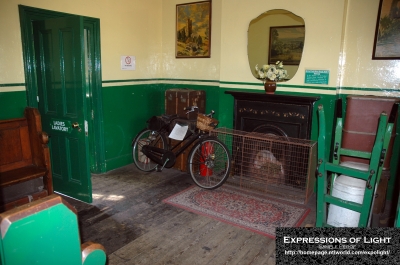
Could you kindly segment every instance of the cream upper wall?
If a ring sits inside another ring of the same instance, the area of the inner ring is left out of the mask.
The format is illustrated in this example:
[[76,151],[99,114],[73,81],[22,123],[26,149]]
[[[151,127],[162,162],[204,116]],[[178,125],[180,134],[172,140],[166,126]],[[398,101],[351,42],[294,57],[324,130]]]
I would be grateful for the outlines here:
[[343,55],[343,63],[341,67],[343,75],[340,85],[346,87],[377,88],[387,88],[396,89],[396,92],[384,92],[385,95],[392,96],[400,96],[400,60],[372,60],[372,56],[377,16],[378,14],[379,0],[370,0],[366,1],[360,0],[349,0],[347,12],[347,18],[345,26],[345,33]]
[[[9,83],[25,83],[23,68],[22,50],[18,9],[19,4],[27,6],[96,18],[100,18],[101,38],[102,80],[115,80],[159,78],[162,72],[162,37],[161,33],[162,13],[162,0],[79,0],[0,0],[0,84]],[[126,71],[120,70],[120,57],[124,55],[131,55],[136,57],[136,71]]]
[[176,18],[176,5],[190,2],[191,1],[167,0],[163,0],[162,3],[163,11],[162,28],[163,60],[164,68],[163,77],[166,78],[183,79],[220,80],[220,65],[221,61],[220,57],[222,44],[220,39],[221,33],[221,12],[222,0],[212,0],[211,33],[211,58],[182,58],[176,59],[175,56]]
[[247,60],[247,31],[250,21],[266,11],[274,9],[286,9],[303,18],[305,22],[305,39],[303,55],[297,74],[289,81],[285,84],[293,84],[304,85],[304,75],[305,69],[325,69],[330,70],[330,77],[329,86],[336,86],[336,80],[341,43],[342,22],[343,18],[344,0],[307,0],[299,1],[295,0],[277,1],[251,0],[253,1],[229,0],[231,1],[223,1],[222,11],[222,34],[221,38],[224,47],[221,51],[221,80],[225,81],[248,82],[258,82],[251,73]]
[[[0,0],[0,84],[7,83],[25,83],[22,55],[22,49],[20,27],[17,5],[13,1]],[[0,87],[0,92],[2,91]]]
[[[276,9],[286,9],[305,19],[306,35],[303,56],[298,72],[286,85],[304,85],[304,77],[305,69],[330,69],[330,78],[329,87],[346,87],[346,91],[337,91],[341,93],[371,94],[400,97],[400,60],[372,60],[372,54],[377,16],[379,4],[379,0],[306,0],[300,1],[294,0],[278,1],[250,0],[252,1],[230,0],[222,2],[221,41],[222,45],[221,54],[221,81],[240,82],[257,82],[250,72],[247,59],[247,28],[252,19],[269,10]],[[381,88],[382,92],[366,92],[358,90],[351,91],[351,87],[360,88]],[[386,88],[395,90],[387,92]],[[298,91],[306,92],[306,88]]]
[[[400,62],[395,60],[371,60],[379,0],[287,0],[283,1],[247,0],[212,0],[211,58],[187,59],[175,59],[175,14],[176,4],[188,3],[184,0],[122,0],[118,1],[104,0],[0,0],[0,84],[17,83],[24,83],[23,63],[18,8],[18,4],[79,15],[99,18],[101,23],[102,73],[103,80],[115,80],[161,78],[215,80],[226,82],[251,83],[258,85],[258,81],[252,76],[247,57],[247,31],[250,20],[271,9],[286,9],[305,19],[306,29],[306,37],[303,57],[297,74],[286,84],[293,85],[304,85],[304,69],[330,69],[330,78],[329,87],[395,88],[400,90]],[[137,71],[120,71],[120,55],[136,55]]]

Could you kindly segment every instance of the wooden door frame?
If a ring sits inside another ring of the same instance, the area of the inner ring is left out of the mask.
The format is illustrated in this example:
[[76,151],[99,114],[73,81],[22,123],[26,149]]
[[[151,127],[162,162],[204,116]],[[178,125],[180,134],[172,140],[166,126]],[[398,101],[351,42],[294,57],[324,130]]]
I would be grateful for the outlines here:
[[[91,163],[90,167],[92,173],[102,173],[106,171],[105,158],[104,131],[103,118],[102,93],[102,87],[100,41],[100,20],[96,18],[83,17],[84,25],[92,31],[93,40],[92,51],[94,58],[91,89],[89,92],[89,100],[92,107],[88,109],[87,117],[93,117],[88,121],[92,128],[93,134],[89,135],[89,142],[90,148],[89,152],[91,157]],[[36,108],[38,107],[37,75],[32,22],[35,21],[74,15],[71,14],[19,5],[19,12],[22,44],[26,91],[27,97],[27,105]]]

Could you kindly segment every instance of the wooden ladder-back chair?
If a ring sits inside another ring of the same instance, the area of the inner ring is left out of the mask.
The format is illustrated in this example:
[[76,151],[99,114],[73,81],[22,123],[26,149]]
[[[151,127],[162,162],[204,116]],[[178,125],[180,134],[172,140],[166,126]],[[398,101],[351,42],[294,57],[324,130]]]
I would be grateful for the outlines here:
[[[327,155],[326,146],[326,124],[323,105],[318,106],[319,129],[318,146],[317,198],[317,214],[316,227],[368,227],[370,220],[371,210],[377,185],[380,181],[383,169],[389,167],[391,148],[394,137],[394,125],[398,115],[398,99],[366,96],[349,97],[348,101],[345,122],[343,126],[342,109],[342,101],[338,99],[337,108],[337,118],[334,134],[333,153]],[[356,132],[353,125],[359,124],[364,132]],[[378,105],[373,111],[369,104]],[[350,103],[356,105],[349,108]],[[391,112],[389,118],[387,112]],[[345,188],[349,190],[337,190]]]

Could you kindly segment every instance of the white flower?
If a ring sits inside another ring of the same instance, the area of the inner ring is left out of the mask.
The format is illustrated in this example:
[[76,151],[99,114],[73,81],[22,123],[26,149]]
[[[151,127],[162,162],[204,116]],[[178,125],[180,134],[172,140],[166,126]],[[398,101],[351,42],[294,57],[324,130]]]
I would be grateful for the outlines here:
[[271,65],[269,69],[270,72],[275,73],[277,72],[276,66],[272,65]]
[[258,72],[259,78],[265,79],[266,78],[266,74],[262,71],[260,71]]
[[269,64],[264,65],[263,64],[261,68],[258,67],[258,63],[255,67],[255,69],[259,79],[261,79],[265,82],[268,79],[272,81],[279,81],[288,78],[287,70],[283,70],[283,63],[282,61],[278,61],[274,64],[268,65]]
[[268,79],[274,81],[272,80],[276,80],[277,76],[274,72],[270,71],[267,73],[267,77]]

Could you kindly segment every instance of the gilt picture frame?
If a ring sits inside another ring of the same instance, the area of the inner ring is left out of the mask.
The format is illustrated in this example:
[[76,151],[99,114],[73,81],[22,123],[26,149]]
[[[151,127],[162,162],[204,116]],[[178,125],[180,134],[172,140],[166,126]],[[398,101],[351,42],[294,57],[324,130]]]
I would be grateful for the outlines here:
[[305,32],[305,26],[299,25],[300,26],[288,26],[270,27],[269,37],[268,58],[268,64],[274,64],[278,61],[283,61],[283,65],[299,65],[302,55],[304,46]]
[[373,60],[396,60],[400,59],[400,29],[399,31],[400,23],[400,0],[380,0],[377,18],[374,41],[372,57]]
[[176,27],[175,50],[176,58],[210,58],[211,54],[211,22],[212,0],[207,1],[203,1],[176,5]]

